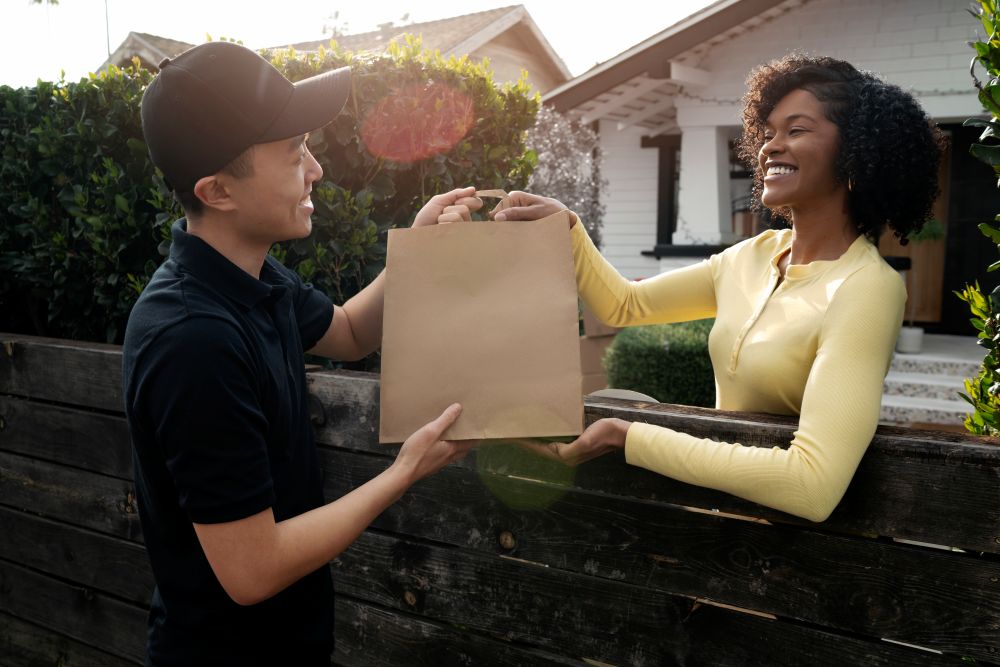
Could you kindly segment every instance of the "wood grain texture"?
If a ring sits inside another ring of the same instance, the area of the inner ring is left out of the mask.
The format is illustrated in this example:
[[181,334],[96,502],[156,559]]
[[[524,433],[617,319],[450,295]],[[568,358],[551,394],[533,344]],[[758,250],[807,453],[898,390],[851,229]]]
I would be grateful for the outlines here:
[[7,613],[123,659],[133,661],[142,661],[145,657],[146,611],[142,606],[129,604],[97,592],[85,586],[65,582],[36,572],[25,567],[0,560],[0,611]]
[[128,660],[117,657],[55,632],[43,625],[29,623],[5,613],[0,613],[0,659],[5,667],[135,667],[142,664],[142,660]]

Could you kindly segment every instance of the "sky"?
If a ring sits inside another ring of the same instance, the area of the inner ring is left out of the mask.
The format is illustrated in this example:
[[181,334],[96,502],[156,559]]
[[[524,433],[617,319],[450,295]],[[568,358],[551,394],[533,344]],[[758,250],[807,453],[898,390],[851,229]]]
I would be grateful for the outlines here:
[[[273,3],[224,0],[60,0],[58,5],[29,4],[29,0],[0,0],[0,83],[16,87],[33,85],[38,79],[57,80],[63,70],[68,80],[75,80],[100,67],[109,51],[113,52],[130,31],[145,32],[195,44],[206,41],[206,35],[239,39],[248,47],[259,48],[324,38],[324,26],[337,25],[347,34],[373,30],[385,22],[404,23],[403,16],[409,14],[409,22],[428,21],[515,4],[516,0],[466,0],[460,3],[418,1],[371,0],[338,7],[338,3],[318,0],[283,0]],[[715,0],[623,0],[567,3],[557,0],[527,0],[522,3],[574,77],[707,6]]]

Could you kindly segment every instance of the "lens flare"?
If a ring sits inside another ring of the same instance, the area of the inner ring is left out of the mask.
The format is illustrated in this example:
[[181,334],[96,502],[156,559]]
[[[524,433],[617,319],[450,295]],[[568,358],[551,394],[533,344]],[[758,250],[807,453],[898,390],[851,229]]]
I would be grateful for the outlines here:
[[474,105],[469,97],[447,85],[436,83],[410,85],[400,89],[382,99],[364,120],[361,129],[362,140],[371,154],[389,160],[406,163],[413,162],[450,151],[468,132],[474,121]]
[[[494,496],[510,508],[520,510],[538,510],[547,508],[565,496],[574,484],[576,468],[545,458],[536,453],[519,447],[516,441],[490,440],[482,443],[475,449],[475,462],[477,471],[484,484]],[[522,439],[540,443],[554,439]]]

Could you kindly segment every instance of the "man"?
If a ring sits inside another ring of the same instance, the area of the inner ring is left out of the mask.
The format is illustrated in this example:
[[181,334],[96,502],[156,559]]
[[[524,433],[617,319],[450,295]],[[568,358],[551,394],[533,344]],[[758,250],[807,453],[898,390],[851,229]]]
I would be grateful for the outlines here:
[[[228,42],[200,45],[163,64],[142,100],[143,131],[152,157],[185,209],[186,217],[173,224],[170,258],[158,269],[130,315],[123,351],[125,407],[134,450],[136,488],[144,536],[156,582],[149,619],[147,665],[329,665],[334,611],[329,563],[414,482],[464,455],[470,445],[439,440],[462,409],[456,404],[409,438],[387,471],[338,500],[324,506],[320,469],[308,415],[303,350],[338,359],[361,359],[380,345],[384,278],[380,277],[340,308],[266,254],[275,242],[308,236],[311,229],[311,188],[323,172],[306,145],[306,133],[326,125],[339,113],[351,89],[347,67],[293,84],[252,51]],[[418,214],[413,225],[434,224],[445,209],[466,211],[477,204],[470,187],[434,197]]]

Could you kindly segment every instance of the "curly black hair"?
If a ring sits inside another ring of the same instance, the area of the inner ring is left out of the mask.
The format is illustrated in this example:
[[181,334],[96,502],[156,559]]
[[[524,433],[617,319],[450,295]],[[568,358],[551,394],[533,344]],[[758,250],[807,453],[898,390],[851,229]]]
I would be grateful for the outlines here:
[[[889,227],[905,246],[908,235],[920,229],[929,218],[932,205],[939,193],[938,170],[944,143],[943,134],[931,121],[911,94],[869,72],[860,71],[847,62],[827,57],[811,57],[793,53],[753,70],[748,77],[743,112],[744,133],[738,145],[739,155],[754,171],[753,198],[757,211],[765,208],[761,201],[763,175],[758,164],[758,153],[764,142],[765,123],[772,110],[785,95],[800,88],[811,93],[823,104],[826,117],[838,126],[840,143],[835,165],[836,178],[849,186],[848,200],[851,218],[859,232],[875,242],[885,226]],[[783,208],[771,210],[773,215],[790,221],[790,211]]]

